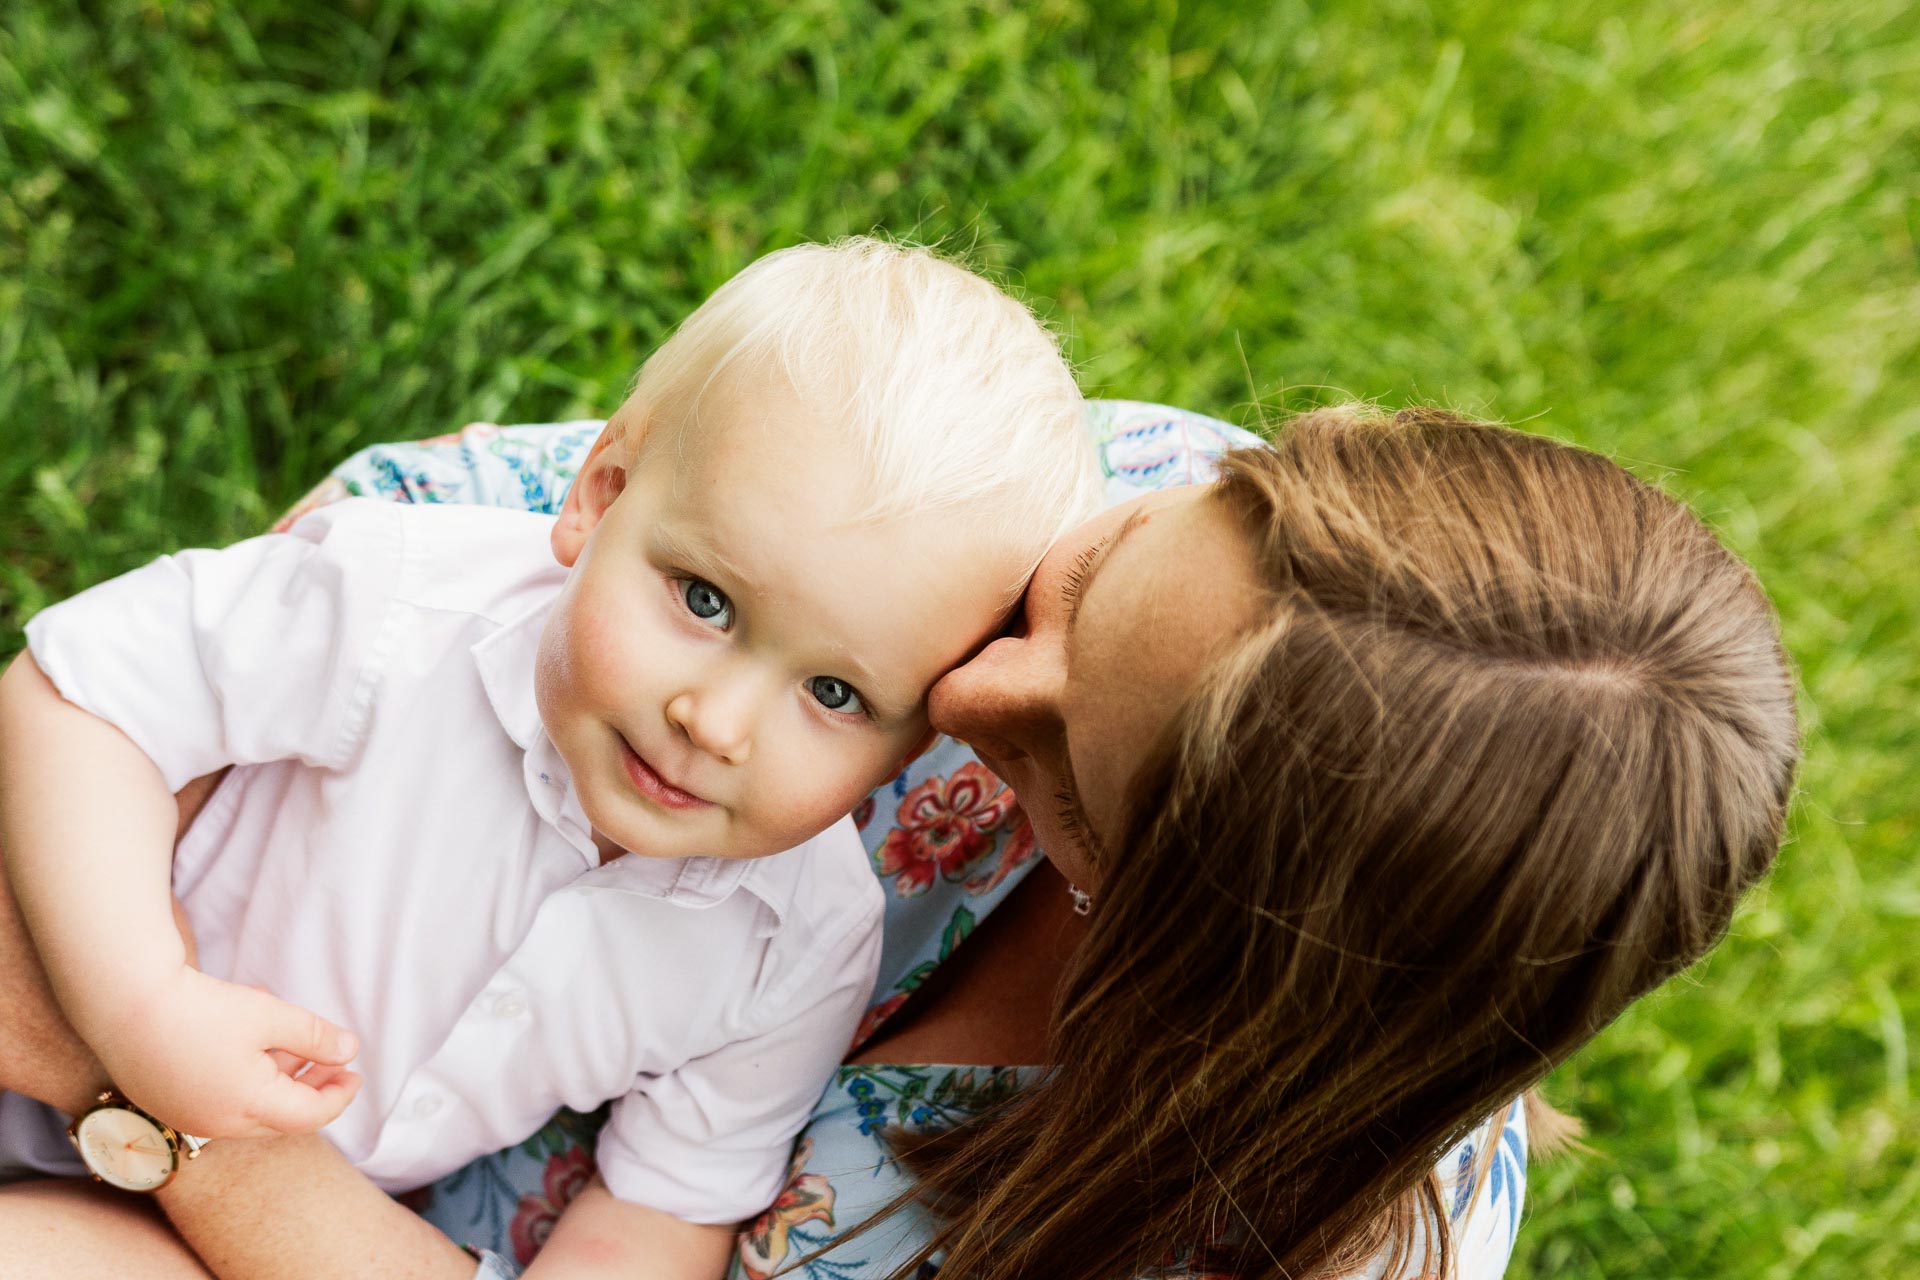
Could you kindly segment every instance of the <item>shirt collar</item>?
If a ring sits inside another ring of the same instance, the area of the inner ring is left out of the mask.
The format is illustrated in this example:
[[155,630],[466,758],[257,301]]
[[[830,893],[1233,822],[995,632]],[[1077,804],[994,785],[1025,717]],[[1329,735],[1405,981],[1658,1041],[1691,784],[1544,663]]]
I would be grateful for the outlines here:
[[696,909],[712,907],[743,888],[762,906],[756,933],[768,937],[783,929],[798,887],[801,858],[798,850],[752,859],[708,857],[646,858],[628,855],[602,867],[589,822],[575,792],[567,765],[548,735],[539,714],[534,688],[534,675],[540,637],[556,600],[546,599],[474,644],[471,650],[482,686],[504,731],[523,752],[523,782],[534,810],[579,852],[595,884]]

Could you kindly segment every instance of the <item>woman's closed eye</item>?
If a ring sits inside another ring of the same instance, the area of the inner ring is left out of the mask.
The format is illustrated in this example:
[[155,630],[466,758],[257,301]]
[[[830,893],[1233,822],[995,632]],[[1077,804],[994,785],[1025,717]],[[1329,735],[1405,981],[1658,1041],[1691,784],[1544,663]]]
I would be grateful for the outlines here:
[[1099,849],[1098,840],[1092,831],[1079,797],[1069,782],[1064,782],[1055,788],[1056,818],[1062,830],[1073,840],[1090,852]]
[[1069,619],[1077,614],[1082,592],[1093,568],[1103,553],[1115,539],[1109,535],[1088,546],[1078,554],[1064,572],[1064,580],[1061,592],[1061,598],[1066,607]]
[[1059,598],[1066,611],[1066,627],[1070,635],[1086,591],[1103,562],[1132,532],[1147,522],[1147,513],[1144,507],[1136,507],[1133,513],[1117,528],[1083,549],[1075,556],[1063,572]]
[[733,605],[724,593],[710,583],[698,578],[688,578],[681,581],[682,600],[688,612],[698,620],[718,630],[727,631],[733,624]]
[[866,715],[868,710],[864,701],[851,685],[835,677],[815,676],[807,680],[808,691],[821,706],[836,713],[847,715]]

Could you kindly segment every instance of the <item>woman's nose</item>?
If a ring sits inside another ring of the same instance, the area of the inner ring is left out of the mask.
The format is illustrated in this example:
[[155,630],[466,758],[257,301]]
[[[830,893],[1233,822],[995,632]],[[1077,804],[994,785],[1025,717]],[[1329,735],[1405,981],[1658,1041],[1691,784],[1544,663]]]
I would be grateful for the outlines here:
[[970,744],[984,754],[1004,762],[1035,753],[1060,730],[1064,669],[1057,646],[1038,636],[1007,636],[994,641],[968,662],[940,679],[929,693],[929,717],[933,729]]
[[684,690],[669,701],[666,710],[668,721],[683,733],[694,747],[729,764],[745,764],[751,756],[754,726],[761,698],[753,680],[743,672],[717,672],[711,678]]

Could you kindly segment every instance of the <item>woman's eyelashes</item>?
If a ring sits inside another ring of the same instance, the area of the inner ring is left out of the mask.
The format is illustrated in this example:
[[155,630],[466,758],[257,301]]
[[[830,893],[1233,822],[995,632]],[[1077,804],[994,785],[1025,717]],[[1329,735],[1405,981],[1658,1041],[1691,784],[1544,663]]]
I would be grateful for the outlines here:
[[681,579],[681,591],[683,602],[688,612],[707,625],[723,631],[729,629],[733,622],[733,607],[726,595],[710,583],[698,578]]
[[1057,821],[1064,832],[1077,843],[1084,847],[1090,847],[1094,841],[1082,815],[1078,798],[1069,785],[1064,784],[1056,788],[1054,795]]
[[1067,610],[1067,616],[1071,619],[1077,611],[1081,593],[1093,567],[1112,539],[1109,535],[1091,544],[1078,553],[1064,572],[1061,598]]

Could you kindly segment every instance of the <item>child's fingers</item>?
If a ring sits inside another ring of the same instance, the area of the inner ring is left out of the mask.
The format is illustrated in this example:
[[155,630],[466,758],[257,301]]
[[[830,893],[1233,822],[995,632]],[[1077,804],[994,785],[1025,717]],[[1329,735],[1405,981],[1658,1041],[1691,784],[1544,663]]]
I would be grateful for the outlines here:
[[304,1073],[298,1076],[298,1082],[303,1086],[317,1090],[322,1089],[330,1083],[352,1077],[357,1082],[361,1077],[344,1066],[314,1063],[308,1065]]
[[346,1074],[346,1068],[340,1065],[315,1063],[280,1050],[272,1050],[268,1055],[282,1075],[295,1079],[310,1088],[319,1088],[326,1082]]
[[352,1033],[331,1023],[311,1011],[269,996],[272,1003],[267,1018],[267,1032],[270,1048],[282,1051],[298,1059],[337,1065],[350,1061],[357,1052],[357,1043]]
[[252,1109],[255,1120],[266,1129],[279,1134],[297,1134],[313,1132],[336,1118],[354,1098],[362,1078],[356,1073],[329,1066],[314,1068],[330,1073],[317,1087],[309,1086],[305,1078],[298,1080],[278,1074],[256,1099]]

